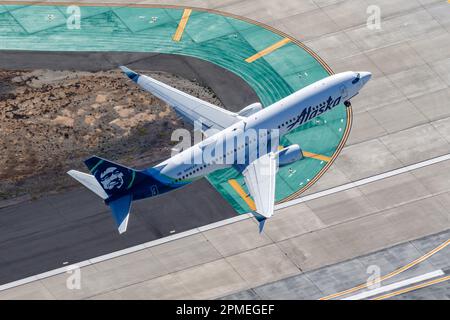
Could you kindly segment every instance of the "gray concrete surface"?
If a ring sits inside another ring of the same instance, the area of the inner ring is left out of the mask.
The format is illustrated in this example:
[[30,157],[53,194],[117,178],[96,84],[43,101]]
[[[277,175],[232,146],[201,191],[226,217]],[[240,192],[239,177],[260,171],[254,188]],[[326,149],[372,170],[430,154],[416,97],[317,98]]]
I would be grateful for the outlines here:
[[[190,248],[191,239],[178,239],[169,245],[174,248],[163,252],[170,257],[158,258],[151,255],[140,264],[137,252],[124,256],[115,268],[109,260],[82,268],[82,290],[68,290],[65,283],[68,275],[62,274],[1,292],[0,298],[51,298],[60,299],[81,298],[112,299],[205,298],[275,298],[314,299],[356,285],[367,278],[367,264],[379,264],[384,274],[410,262],[449,238],[450,218],[448,207],[450,203],[449,160],[398,176],[280,210],[267,225],[263,237],[256,239],[254,234],[246,231],[254,221],[245,221],[204,232],[197,239],[203,248],[191,255],[184,255],[185,247]],[[157,3],[205,7],[245,16],[268,24],[298,38],[324,58],[336,72],[351,69],[370,70],[375,75],[365,89],[353,100],[354,124],[348,143],[330,170],[307,193],[312,193],[442,155],[450,152],[450,127],[448,98],[450,81],[450,53],[448,49],[450,26],[450,13],[447,2],[436,0],[364,0],[262,1],[200,0],[184,1],[162,0]],[[435,268],[448,268],[449,252],[447,248],[392,281],[416,275]],[[382,15],[381,30],[369,30],[366,26],[368,4],[380,5]],[[415,293],[442,299],[448,299],[448,283]],[[112,267],[108,273],[103,270],[106,263]],[[176,269],[169,261],[177,261],[181,257]],[[119,268],[121,262],[130,267]]]
[[[293,299],[318,299],[334,293],[349,289],[366,282],[373,273],[369,267],[378,267],[382,275],[387,274],[422,256],[450,238],[450,230],[441,233],[405,243],[333,265],[315,270],[274,282],[252,288],[223,297],[222,299],[272,299],[276,300]],[[430,272],[441,269],[445,271],[450,268],[450,248],[446,248],[412,268],[380,283],[383,286]],[[450,281],[441,283],[390,298],[392,299],[450,299]],[[351,296],[359,291],[338,298]],[[365,288],[362,292],[367,291]]]

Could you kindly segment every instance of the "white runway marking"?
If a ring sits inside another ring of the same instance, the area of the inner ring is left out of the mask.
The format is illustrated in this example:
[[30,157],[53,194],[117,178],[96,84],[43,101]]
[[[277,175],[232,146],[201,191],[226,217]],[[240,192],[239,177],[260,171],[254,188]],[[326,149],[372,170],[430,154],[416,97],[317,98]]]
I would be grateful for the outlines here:
[[380,174],[353,182],[329,189],[309,195],[280,204],[275,207],[277,210],[308,201],[350,189],[373,182],[411,171],[428,166],[445,161],[450,160],[450,154],[446,154],[435,158],[397,169]]
[[397,282],[368,291],[345,298],[341,300],[359,300],[371,297],[377,295],[381,293],[392,291],[406,286],[427,280],[433,278],[446,274],[441,270],[437,270],[432,272],[431,272],[401,281]]
[[[445,155],[390,171],[370,177],[336,187],[319,192],[296,199],[275,206],[275,210],[277,210],[336,193],[373,182],[411,171],[445,161],[450,160],[450,153]],[[135,252],[147,248],[155,246],[175,240],[190,236],[208,230],[216,228],[250,218],[254,215],[247,213],[231,218],[176,234],[114,252],[74,264],[80,268],[86,266]],[[43,273],[5,284],[0,286],[0,291],[8,289],[46,278],[55,275],[67,272],[71,266],[56,269]]]

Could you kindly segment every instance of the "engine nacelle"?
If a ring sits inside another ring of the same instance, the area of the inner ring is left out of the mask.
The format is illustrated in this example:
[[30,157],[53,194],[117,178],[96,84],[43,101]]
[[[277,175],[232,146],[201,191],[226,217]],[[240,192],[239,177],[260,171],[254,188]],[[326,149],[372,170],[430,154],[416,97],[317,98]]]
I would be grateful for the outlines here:
[[241,116],[247,117],[263,109],[261,103],[254,103],[250,105],[238,112],[238,115]]
[[279,166],[283,166],[294,162],[299,160],[303,158],[303,154],[301,149],[299,145],[297,144],[293,144],[280,150],[276,153],[278,156]]

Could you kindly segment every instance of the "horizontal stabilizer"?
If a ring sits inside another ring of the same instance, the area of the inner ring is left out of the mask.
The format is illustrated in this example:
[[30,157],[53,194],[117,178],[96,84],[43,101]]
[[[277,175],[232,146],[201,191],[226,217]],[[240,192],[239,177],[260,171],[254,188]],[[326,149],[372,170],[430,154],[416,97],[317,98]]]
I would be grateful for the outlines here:
[[124,233],[126,231],[131,207],[132,198],[132,194],[128,194],[118,199],[108,203],[112,211],[113,216],[115,220],[120,234]]
[[88,174],[84,173],[74,170],[71,170],[67,172],[67,173],[86,187],[92,191],[103,199],[107,199],[109,197],[108,196],[100,184],[93,175]]

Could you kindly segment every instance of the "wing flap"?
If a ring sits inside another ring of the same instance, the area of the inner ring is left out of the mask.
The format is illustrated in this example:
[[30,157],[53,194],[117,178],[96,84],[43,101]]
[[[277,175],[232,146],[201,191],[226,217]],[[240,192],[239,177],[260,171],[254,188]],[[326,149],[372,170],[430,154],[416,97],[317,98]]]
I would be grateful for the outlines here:
[[255,202],[256,208],[256,212],[266,218],[270,218],[273,214],[275,197],[275,187],[277,167],[278,167],[276,154],[272,153],[269,153],[257,159],[247,166],[243,172],[245,182]]

